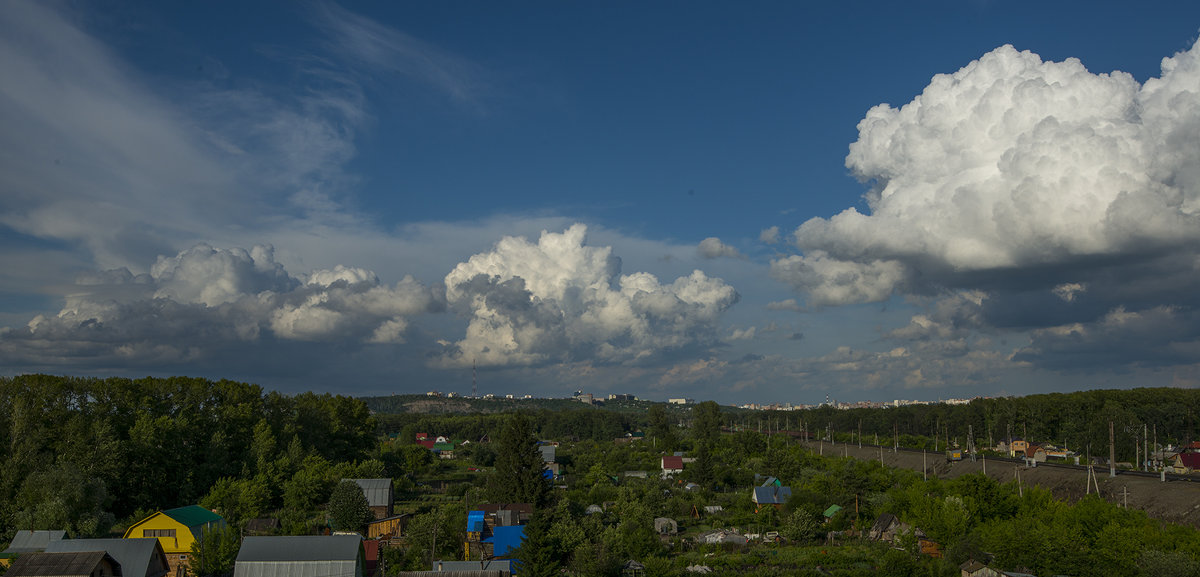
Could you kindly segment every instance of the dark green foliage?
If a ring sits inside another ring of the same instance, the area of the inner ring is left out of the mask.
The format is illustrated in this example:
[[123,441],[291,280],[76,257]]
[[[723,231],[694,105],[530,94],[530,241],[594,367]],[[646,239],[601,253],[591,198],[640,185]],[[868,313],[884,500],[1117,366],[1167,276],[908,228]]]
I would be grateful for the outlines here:
[[520,563],[519,573],[525,577],[559,577],[561,566],[560,560],[562,556],[555,541],[551,537],[549,533],[550,523],[549,515],[543,512],[536,512],[525,528],[523,541],[513,557]]
[[650,434],[658,449],[665,453],[669,453],[675,450],[677,443],[677,437],[670,419],[664,406],[660,404],[655,404],[648,410],[647,415],[650,430]]
[[532,503],[536,509],[546,504],[549,498],[549,484],[543,475],[544,467],[541,453],[529,419],[522,414],[518,413],[511,416],[494,440],[496,447],[495,471],[490,477],[488,485],[488,498],[497,503]]
[[18,508],[14,514],[14,521],[23,527],[33,529],[63,529],[76,538],[104,536],[114,521],[113,515],[104,510],[109,499],[103,482],[85,475],[74,463],[63,461],[48,469],[35,472],[26,479],[18,495],[16,503]]
[[719,405],[712,401],[707,401],[697,404],[692,410],[692,430],[693,436],[699,443],[711,445],[718,440],[724,420]]
[[373,518],[366,498],[362,490],[356,482],[348,480],[343,480],[334,488],[330,497],[329,508],[329,514],[332,522],[336,529],[343,531],[362,531],[363,527]]
[[455,559],[462,553],[461,530],[466,525],[466,512],[462,505],[454,504],[436,508],[429,512],[415,516],[409,524],[407,531],[407,540],[410,547],[405,562],[409,570],[428,570],[433,559]]
[[266,510],[270,497],[269,480],[264,476],[260,475],[249,479],[237,479],[228,477],[218,480],[206,496],[200,500],[200,504],[207,509],[214,510],[224,517],[227,523],[237,526],[257,517]]
[[201,538],[193,542],[188,560],[191,574],[197,577],[226,577],[232,574],[236,559],[240,549],[241,539],[240,533],[236,526],[229,525],[216,529],[204,529]]
[[[113,516],[122,518],[139,509],[156,510],[196,503],[222,478],[251,479],[261,473],[268,489],[266,508],[282,506],[281,484],[291,476],[307,454],[323,455],[326,459],[365,459],[375,447],[375,425],[365,406],[355,399],[307,393],[293,397],[265,392],[254,384],[187,378],[104,379],[35,375],[0,378],[0,458],[6,465],[0,469],[0,541],[7,540],[15,530],[43,520],[61,528],[71,524],[78,535],[104,534]],[[53,511],[68,511],[66,524]],[[47,475],[63,480],[46,483]]]

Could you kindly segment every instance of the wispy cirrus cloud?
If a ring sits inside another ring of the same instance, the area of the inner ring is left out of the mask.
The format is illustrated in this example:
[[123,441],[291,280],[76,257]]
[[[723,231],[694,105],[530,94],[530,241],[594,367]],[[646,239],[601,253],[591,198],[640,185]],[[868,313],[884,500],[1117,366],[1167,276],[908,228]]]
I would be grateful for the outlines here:
[[489,87],[485,70],[475,63],[406,33],[350,11],[336,4],[326,2],[315,5],[313,22],[326,33],[329,48],[339,56],[343,63],[370,77],[381,78],[396,75],[435,89],[462,105],[478,108],[484,104],[484,96]]

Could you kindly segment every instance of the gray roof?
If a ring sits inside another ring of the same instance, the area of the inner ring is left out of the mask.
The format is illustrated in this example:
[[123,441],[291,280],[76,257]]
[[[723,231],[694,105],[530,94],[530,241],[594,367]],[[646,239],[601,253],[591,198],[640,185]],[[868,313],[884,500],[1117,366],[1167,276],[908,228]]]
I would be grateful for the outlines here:
[[431,563],[433,572],[464,571],[502,571],[507,573],[511,570],[512,560],[491,559],[493,560],[471,561],[454,561],[438,560]]
[[451,571],[402,571],[398,573],[399,577],[507,577],[511,575],[509,572],[500,570],[477,570]]
[[543,462],[547,463],[551,463],[555,462],[556,458],[556,451],[557,447],[553,445],[543,445],[539,447],[542,455]]
[[791,491],[790,487],[760,487],[754,487],[753,499],[756,504],[784,504],[791,495]]
[[299,561],[357,561],[360,552],[362,538],[358,535],[334,535],[330,536],[251,536],[244,539],[236,562]]
[[116,539],[65,539],[51,542],[46,548],[46,552],[55,553],[104,551],[121,565],[123,577],[159,577],[167,573],[166,557],[157,538],[118,538]]
[[247,537],[243,540],[234,569],[234,577],[362,577],[363,572],[361,536],[357,535],[335,535],[331,536],[277,536]]
[[359,485],[367,499],[368,505],[372,507],[381,506],[387,506],[391,505],[393,500],[392,483],[392,479],[388,478],[382,479],[342,479],[353,481]]
[[358,535],[303,535],[280,537],[248,537],[241,541],[241,549],[238,553],[238,561],[233,568],[233,577],[362,577],[362,537]]
[[63,577],[67,576],[88,577],[106,558],[117,576],[121,575],[120,565],[104,551],[93,551],[91,552],[63,553],[53,553],[35,552],[23,555],[14,562],[8,569],[5,574],[14,577]]
[[63,539],[65,535],[65,531],[61,530],[22,530],[17,532],[9,546],[3,553],[8,554],[35,552],[44,551],[48,544],[52,541],[57,541]]

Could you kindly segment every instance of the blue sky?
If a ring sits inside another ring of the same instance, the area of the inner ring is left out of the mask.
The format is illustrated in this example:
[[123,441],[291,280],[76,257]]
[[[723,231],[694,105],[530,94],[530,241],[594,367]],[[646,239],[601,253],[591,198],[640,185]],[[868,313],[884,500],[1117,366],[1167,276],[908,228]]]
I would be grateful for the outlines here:
[[1147,385],[1194,386],[1200,376],[1200,321],[1196,309],[1200,142],[1200,55],[1195,47],[1200,9],[1184,3],[875,3],[632,3],[603,5],[459,3],[124,3],[104,6],[13,2],[0,7],[0,139],[0,341],[2,371],[109,375],[182,374],[250,380],[271,388],[366,393],[468,390],[472,362],[479,367],[481,392],[562,395],[577,390],[763,402],[956,397]]

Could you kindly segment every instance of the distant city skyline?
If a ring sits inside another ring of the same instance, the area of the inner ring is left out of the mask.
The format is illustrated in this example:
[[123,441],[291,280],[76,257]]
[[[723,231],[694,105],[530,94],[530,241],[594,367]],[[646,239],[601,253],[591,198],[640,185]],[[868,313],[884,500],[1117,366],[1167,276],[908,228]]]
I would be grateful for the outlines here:
[[825,398],[964,398],[1100,388],[1200,385],[1200,6],[1189,3],[806,3],[748,6],[712,2],[579,4],[239,2],[169,5],[141,0],[104,4],[10,1],[0,10],[0,374],[183,375],[253,382],[282,392],[315,391],[362,395],[449,390],[568,396],[572,390],[757,403],[819,403]]

